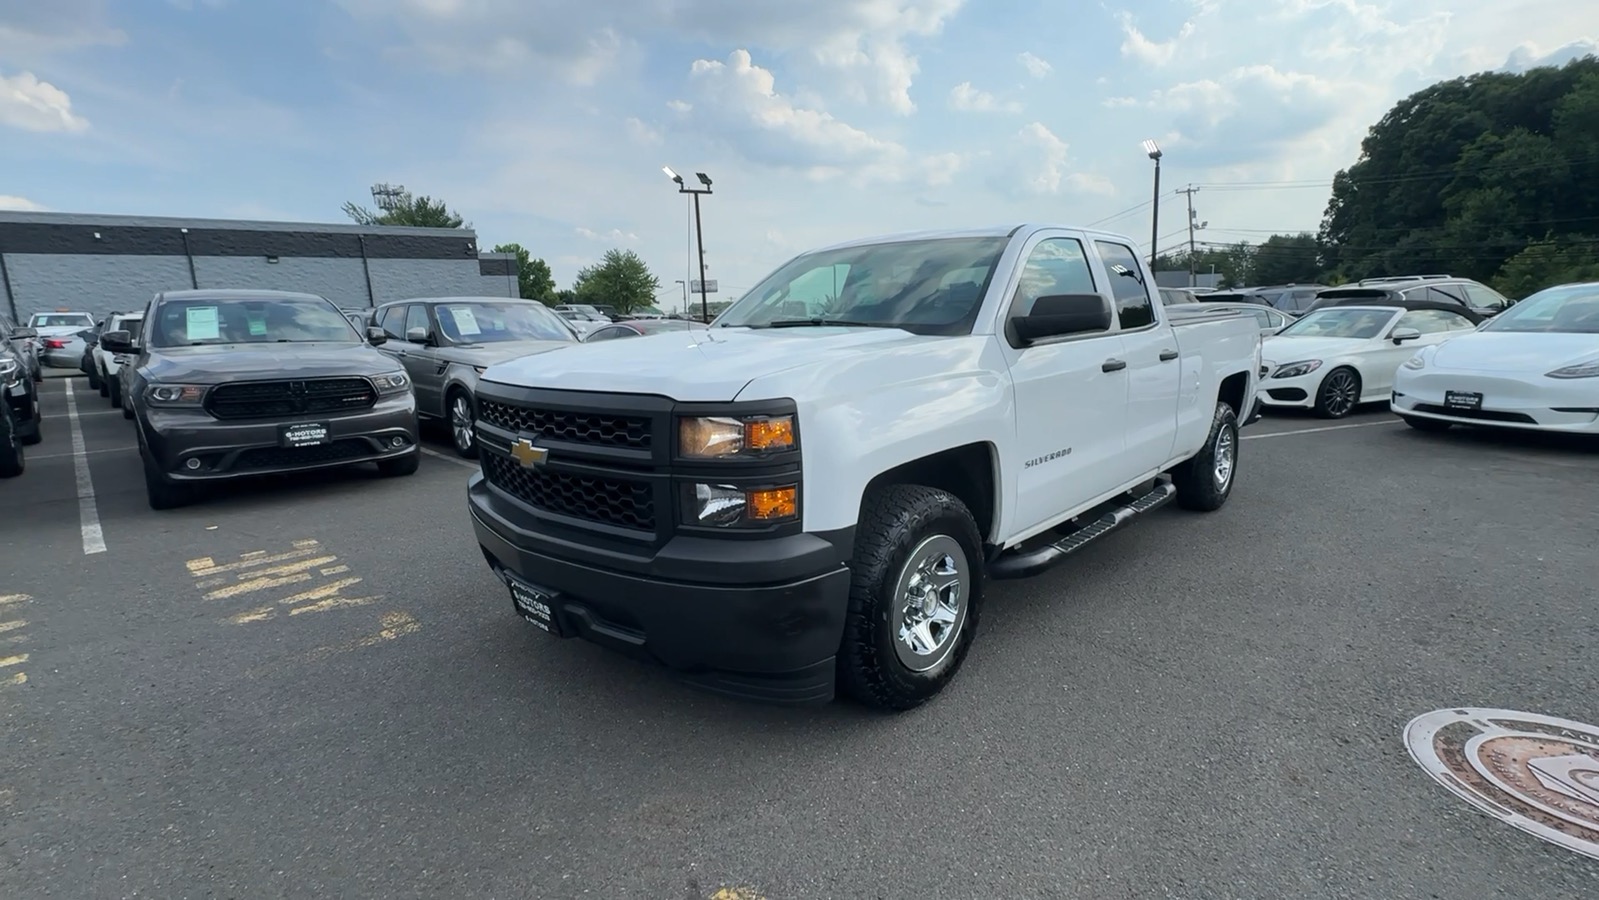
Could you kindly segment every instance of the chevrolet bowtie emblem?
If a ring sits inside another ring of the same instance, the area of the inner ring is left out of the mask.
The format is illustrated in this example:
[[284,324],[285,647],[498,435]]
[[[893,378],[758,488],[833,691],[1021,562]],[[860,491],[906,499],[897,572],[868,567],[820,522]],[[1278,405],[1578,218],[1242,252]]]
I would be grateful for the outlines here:
[[524,468],[530,468],[543,465],[548,458],[548,449],[537,447],[527,438],[521,438],[514,442],[510,449],[510,455]]

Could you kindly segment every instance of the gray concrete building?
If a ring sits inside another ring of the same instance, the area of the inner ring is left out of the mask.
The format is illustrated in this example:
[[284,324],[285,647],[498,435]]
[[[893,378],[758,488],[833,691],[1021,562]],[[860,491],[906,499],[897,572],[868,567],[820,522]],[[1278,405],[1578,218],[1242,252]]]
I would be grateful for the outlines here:
[[319,294],[346,308],[364,308],[390,300],[433,295],[517,296],[516,260],[508,254],[480,253],[476,234],[469,230],[326,224],[0,211],[0,310],[20,322],[35,312],[62,309],[100,314],[143,307],[158,291],[209,287],[294,290]]

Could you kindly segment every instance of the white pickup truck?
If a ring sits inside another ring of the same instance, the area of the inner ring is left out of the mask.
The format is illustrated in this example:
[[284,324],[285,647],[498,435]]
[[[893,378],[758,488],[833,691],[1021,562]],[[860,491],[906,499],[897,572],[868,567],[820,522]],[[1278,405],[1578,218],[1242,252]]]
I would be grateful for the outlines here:
[[479,381],[475,411],[481,470],[468,481],[469,510],[481,549],[521,616],[554,636],[582,638],[659,663],[714,691],[773,702],[826,703],[839,690],[879,709],[908,710],[936,694],[958,671],[977,630],[986,579],[1029,576],[1170,499],[1195,511],[1222,507],[1236,480],[1240,419],[1254,417],[1261,343],[1255,321],[1226,312],[1168,323],[1149,270],[1124,236],[1065,227],[1026,226],[872,237],[805,253],[780,266],[706,328],[575,347],[489,366]]

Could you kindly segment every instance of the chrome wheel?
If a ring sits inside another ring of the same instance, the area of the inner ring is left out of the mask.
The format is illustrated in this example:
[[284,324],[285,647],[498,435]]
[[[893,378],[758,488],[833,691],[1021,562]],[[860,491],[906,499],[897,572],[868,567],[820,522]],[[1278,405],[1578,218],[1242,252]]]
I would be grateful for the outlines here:
[[1213,475],[1217,491],[1226,491],[1234,472],[1236,457],[1236,435],[1234,429],[1223,425],[1215,441],[1213,451]]
[[1332,417],[1341,417],[1352,411],[1358,401],[1358,386],[1356,376],[1347,370],[1338,370],[1328,376],[1322,388],[1324,407]]
[[895,639],[895,652],[900,662],[911,671],[922,672],[932,669],[944,660],[954,648],[965,621],[971,574],[966,554],[958,541],[946,535],[934,535],[925,539],[913,550],[902,569],[895,588],[892,626]]
[[457,451],[463,454],[469,453],[474,449],[473,414],[470,399],[463,393],[456,393],[451,403],[450,418],[454,441]]

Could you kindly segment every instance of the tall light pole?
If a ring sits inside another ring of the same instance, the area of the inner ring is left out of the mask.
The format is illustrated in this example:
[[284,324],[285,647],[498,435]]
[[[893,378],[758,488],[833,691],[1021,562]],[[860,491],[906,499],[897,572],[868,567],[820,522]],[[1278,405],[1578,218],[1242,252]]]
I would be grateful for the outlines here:
[[1163,155],[1156,142],[1152,139],[1143,141],[1143,148],[1149,158],[1154,161],[1154,181],[1150,261],[1151,271],[1153,271],[1158,253],[1158,223],[1160,188],[1160,162]]
[[684,280],[675,280],[674,283],[681,285],[683,289],[682,294],[682,311],[685,316],[688,315],[688,281]]
[[700,194],[711,194],[712,181],[704,172],[694,173],[703,187],[694,188],[687,185],[682,177],[668,166],[663,166],[663,172],[678,185],[679,192],[692,195],[695,224],[696,239],[698,244],[699,272],[700,276],[699,282],[702,305],[702,320],[709,322],[704,246],[699,200]]

